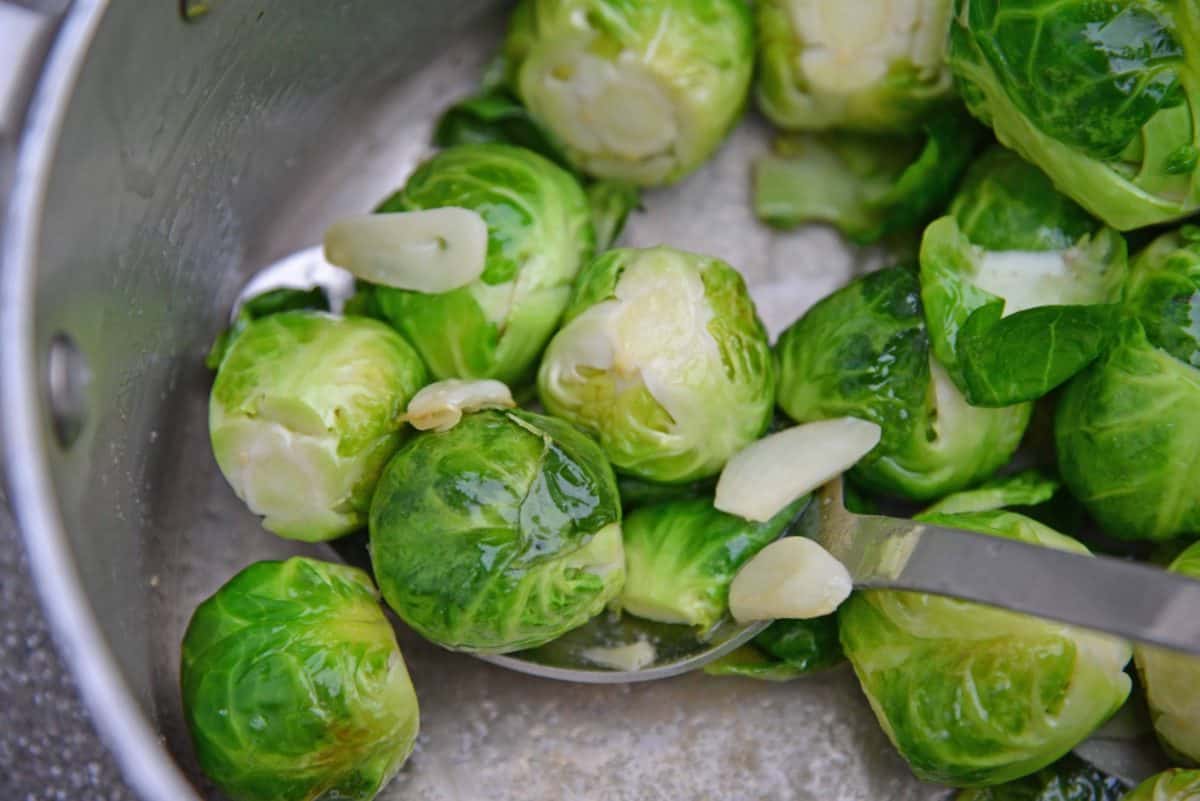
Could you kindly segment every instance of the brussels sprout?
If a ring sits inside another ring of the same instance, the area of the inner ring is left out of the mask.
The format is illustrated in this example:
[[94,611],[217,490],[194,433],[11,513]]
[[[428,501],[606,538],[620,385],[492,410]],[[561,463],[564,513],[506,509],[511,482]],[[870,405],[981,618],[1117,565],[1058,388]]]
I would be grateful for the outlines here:
[[783,534],[807,501],[793,503],[766,522],[756,523],[713,509],[711,497],[670,501],[638,508],[626,518],[623,525],[626,568],[626,580],[620,596],[620,607],[634,615],[656,621],[694,626],[703,634],[728,616],[729,585],[740,568],[760,550]]
[[[1195,691],[1200,682],[1200,659],[1160,649],[1139,645],[1135,649],[1135,657],[1156,732],[1165,749],[1174,757],[1173,762],[1200,766],[1200,698]],[[1176,558],[1169,567],[1171,571],[1200,580],[1200,543],[1195,543]]]
[[874,491],[920,500],[935,499],[986,478],[1009,460],[1019,443],[1032,411],[1028,404],[996,409],[970,407],[930,352],[916,275],[897,266],[863,276],[819,302],[782,334],[775,348],[780,367],[778,403],[797,423],[852,415],[881,425],[883,441],[849,473],[852,479]]
[[1077,205],[1055,192],[1043,173],[1011,153],[996,148],[975,164],[951,207],[951,214],[929,225],[923,238],[920,256],[922,295],[934,353],[972,405],[1003,406],[1039,398],[1070,378],[1098,356],[1119,313],[1116,306],[1126,274],[1126,245],[1120,234],[1095,222]]
[[1156,775],[1148,779],[1124,797],[1123,801],[1200,801],[1200,771],[1194,770],[1172,769]]
[[917,127],[936,105],[953,95],[952,78],[945,64],[945,40],[951,12],[951,0],[917,0],[905,3],[879,3],[866,6],[834,0],[762,0],[758,4],[760,56],[757,96],[764,113],[781,128],[797,130],[846,129],[870,132],[908,131]]
[[970,110],[994,129],[998,139],[1044,170],[1059,189],[1112,227],[1123,230],[1171,221],[1200,208],[1197,176],[1199,127],[1193,123],[1194,102],[1187,88],[1195,79],[1194,61],[1200,42],[1193,31],[1190,6],[1147,0],[1102,4],[1084,0],[1030,0],[1017,4],[986,0],[957,0],[950,38],[949,63]]
[[1194,313],[1200,305],[1200,232],[1187,228],[1160,238],[1135,259],[1126,293],[1126,305],[1132,316],[1121,323],[1111,345],[1101,357],[1068,385],[1059,405],[1055,427],[1060,472],[1067,487],[1109,534],[1122,539],[1163,540],[1200,533],[1200,484],[1196,480],[1196,455],[1200,450],[1200,333]]
[[487,224],[487,257],[481,277],[465,286],[442,293],[426,293],[375,285],[372,292],[373,313],[390,323],[415,347],[436,378],[493,378],[513,385],[529,378],[544,346],[556,328],[569,298],[571,285],[581,266],[592,256],[595,241],[587,198],[572,175],[531,151],[497,144],[459,146],[442,152],[420,166],[404,187],[376,210],[385,213],[456,207],[477,212]]
[[[883,729],[920,778],[961,787],[994,785],[1027,775],[1059,759],[1088,736],[1122,705],[1130,690],[1130,679],[1123,669],[1131,654],[1127,643],[1065,625],[953,599],[899,591],[867,591],[856,594],[839,609],[841,641]],[[1083,545],[1030,519],[1011,512],[989,512],[920,516],[932,524],[956,527],[1078,553],[1088,553]]]
[[767,337],[740,275],[723,261],[663,247],[642,250],[616,249],[604,254],[581,273],[562,327],[548,346],[538,376],[538,393],[546,409],[595,435],[618,471],[655,482],[684,483],[716,474],[733,454],[760,436],[771,422],[775,377]]
[[705,666],[704,670],[708,675],[723,676],[738,676],[773,681],[784,681],[841,664],[845,659],[838,637],[837,615],[834,614],[805,620],[779,620],[772,623],[748,645]]
[[924,514],[953,514],[988,511],[1014,506],[1035,506],[1051,499],[1060,487],[1059,481],[1046,477],[1034,469],[1014,475],[1000,477],[987,481],[972,489],[949,495],[926,509]]
[[504,52],[510,65],[510,82],[534,119],[551,134],[574,166],[592,176],[625,180],[647,187],[672,182],[700,166],[716,149],[743,110],[755,58],[752,14],[743,0],[521,0],[512,17]]
[[1053,765],[1022,778],[992,787],[967,789],[959,792],[953,801],[1119,801],[1124,795],[1126,787],[1122,782],[1099,771],[1086,762],[1071,754]]
[[294,557],[284,562],[258,562],[239,573],[196,609],[183,640],[181,682],[185,714],[202,770],[234,801],[310,801],[314,799],[370,800],[399,770],[412,749],[419,726],[418,702],[392,629],[378,603],[378,595],[367,574],[354,568]]
[[925,119],[921,132],[910,136],[885,136],[843,133],[782,136],[775,144],[775,153],[757,160],[754,167],[754,200],[756,216],[774,227],[788,228],[807,222],[824,222],[834,225],[855,243],[871,244],[890,234],[921,225],[941,212],[986,132],[958,107],[948,107]]
[[470,413],[449,431],[422,433],[406,444],[389,463],[379,483],[370,513],[370,550],[375,573],[386,601],[409,625],[431,641],[455,650],[500,653],[538,646],[584,623],[618,595],[625,578],[620,506],[614,475],[598,446],[564,421],[516,410]]
[[251,322],[233,342],[218,371],[209,402],[209,428],[214,456],[225,478],[253,513],[264,516],[263,526],[284,537],[310,541],[327,540],[363,526],[378,475],[403,440],[403,414],[408,401],[428,380],[426,369],[415,352],[400,336],[383,324],[363,318],[339,318],[320,312],[288,311]]

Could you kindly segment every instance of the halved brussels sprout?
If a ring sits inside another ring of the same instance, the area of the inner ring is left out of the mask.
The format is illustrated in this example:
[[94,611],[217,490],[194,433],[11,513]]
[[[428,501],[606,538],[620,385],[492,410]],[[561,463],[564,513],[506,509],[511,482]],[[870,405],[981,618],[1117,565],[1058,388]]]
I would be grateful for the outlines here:
[[620,504],[612,471],[598,445],[563,421],[517,410],[469,413],[450,431],[422,433],[406,444],[389,463],[378,485],[370,514],[370,551],[376,576],[388,604],[416,631],[444,647],[466,651],[502,653],[541,645],[584,623],[618,595],[625,577]]
[[922,501],[937,498],[986,478],[1011,458],[1028,423],[1032,408],[1027,404],[995,409],[970,407],[931,353],[922,311],[918,281],[913,272],[895,266],[863,276],[816,304],[781,336],[775,348],[780,367],[778,402],[783,411],[799,423],[844,416],[857,417],[877,423],[882,429],[882,442],[849,473],[852,479],[875,491]]
[[1195,60],[1200,41],[1195,34],[1190,6],[1147,0],[1100,4],[1086,0],[1031,0],[1017,5],[993,0],[957,0],[951,29],[949,63],[970,111],[994,128],[998,139],[1044,170],[1059,189],[1108,224],[1122,231],[1177,219],[1200,208],[1197,166],[1200,155],[1200,125],[1195,124]]
[[628,515],[623,525],[626,566],[626,580],[620,596],[620,607],[636,616],[656,621],[694,626],[703,634],[727,617],[730,584],[741,567],[764,547],[778,538],[794,520],[806,501],[791,504],[766,522],[757,523],[717,511],[710,497],[669,501],[639,508]]
[[803,620],[779,620],[772,623],[749,644],[705,666],[705,673],[716,676],[737,676],[772,681],[785,681],[840,664],[846,660],[838,638],[837,615],[831,615]]
[[428,373],[414,350],[394,331],[379,322],[361,318],[339,318],[322,312],[288,311],[253,321],[236,337],[220,365],[209,401],[209,429],[214,456],[225,478],[253,513],[264,516],[263,526],[284,537],[310,541],[331,539],[363,526],[378,475],[402,441],[404,410],[409,400],[428,380]]
[[945,62],[946,37],[951,11],[951,0],[912,0],[908,2],[863,5],[836,0],[762,0],[757,5],[760,51],[757,97],[763,112],[780,127],[792,130],[846,129],[869,132],[893,132],[914,130],[937,105],[953,95],[952,78]]
[[[1088,736],[1122,705],[1130,690],[1130,679],[1123,669],[1130,657],[1130,645],[1106,636],[1023,615],[948,598],[899,591],[868,591],[854,594],[839,610],[842,645],[883,728],[919,778],[961,787],[988,786],[1022,777],[1059,759]],[[928,522],[1085,554],[1083,545],[1030,519],[1011,512],[990,512],[920,516]]]
[[234,801],[309,801],[320,798],[370,801],[398,771],[413,748],[419,725],[418,702],[391,626],[380,608],[377,592],[366,573],[351,567],[294,557],[284,562],[259,562],[243,570],[196,609],[183,640],[181,678],[184,711],[202,770]]
[[787,228],[810,222],[828,222],[857,244],[871,244],[891,234],[911,229],[940,214],[986,133],[964,110],[954,105],[932,114],[923,122],[921,131],[904,137],[846,133],[794,134],[777,138],[773,153],[754,162],[754,201],[756,216],[774,227]]
[[1200,801],[1200,771],[1194,770],[1172,769],[1156,775],[1148,779],[1123,798],[1123,801]]
[[1127,271],[1126,246],[1122,235],[1093,221],[1080,207],[1056,192],[1044,174],[1011,152],[996,148],[973,165],[947,216],[926,228],[920,255],[922,295],[934,353],[971,404],[1000,407],[1041,397],[1071,377],[1097,357],[1120,312],[1116,306]]
[[603,254],[580,274],[563,326],[546,349],[538,377],[538,393],[546,409],[595,435],[618,471],[656,482],[681,483],[717,474],[732,455],[761,435],[771,423],[775,377],[767,337],[741,276],[723,261],[663,247],[642,250],[618,249]]
[[963,790],[956,795],[954,801],[1121,801],[1127,788],[1120,780],[1106,775],[1078,757],[1069,755],[1055,764],[1022,778],[996,786]]
[[1200,305],[1200,231],[1186,227],[1160,237],[1135,259],[1126,291],[1126,308],[1131,317],[1121,323],[1104,355],[1069,384],[1059,404],[1055,427],[1060,472],[1068,488],[1110,535],[1124,539],[1163,540],[1200,533],[1200,482],[1195,480],[1200,442],[1200,331],[1194,312]]
[[627,180],[647,187],[672,182],[698,167],[711,156],[743,111],[753,68],[754,34],[751,12],[744,0],[522,0],[512,15],[505,51],[511,69],[510,81],[535,120],[558,141],[570,162],[589,176]]
[[[1200,765],[1200,695],[1195,691],[1200,684],[1200,658],[1142,645],[1135,647],[1135,657],[1156,732],[1163,746],[1178,764]],[[1200,579],[1200,543],[1195,543],[1171,563],[1170,570],[1195,579]]]
[[376,211],[386,213],[457,207],[478,213],[487,225],[487,254],[482,276],[466,285],[446,292],[428,293],[373,285],[370,312],[391,324],[414,346],[436,378],[492,378],[514,385],[530,378],[537,359],[558,324],[568,300],[574,277],[593,254],[595,241],[587,198],[577,181],[563,169],[531,151],[499,144],[480,144],[448,148],[420,166],[401,190],[383,202]]

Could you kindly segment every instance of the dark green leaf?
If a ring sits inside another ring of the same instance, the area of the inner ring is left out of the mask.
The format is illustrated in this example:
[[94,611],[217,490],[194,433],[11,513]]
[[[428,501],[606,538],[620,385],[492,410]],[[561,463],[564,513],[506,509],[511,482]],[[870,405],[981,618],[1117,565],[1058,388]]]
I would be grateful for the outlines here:
[[588,198],[596,240],[596,250],[600,252],[613,247],[623,230],[630,213],[641,206],[641,192],[637,186],[627,182],[612,180],[599,180],[588,185],[585,190]]
[[1084,368],[1099,356],[1120,315],[1119,306],[1109,304],[1090,306],[1040,306],[1002,318],[1003,301],[982,305],[970,315],[957,337],[957,354],[965,384],[964,393],[970,403],[978,406],[999,407],[1037,399],[1059,386]]
[[563,166],[567,165],[564,155],[550,136],[534,121],[520,101],[506,88],[494,87],[460,101],[444,112],[435,129],[433,139],[437,146],[445,148],[463,144],[500,143],[523,147],[536,152]]

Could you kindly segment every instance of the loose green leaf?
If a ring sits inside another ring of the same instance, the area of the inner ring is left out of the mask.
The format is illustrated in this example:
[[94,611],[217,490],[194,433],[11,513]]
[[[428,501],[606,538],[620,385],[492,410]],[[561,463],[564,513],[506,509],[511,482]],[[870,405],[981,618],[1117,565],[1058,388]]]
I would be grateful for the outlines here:
[[604,251],[613,247],[623,231],[629,215],[632,211],[641,207],[641,191],[636,185],[622,181],[603,180],[590,183],[586,188],[596,239],[597,251]]
[[205,361],[206,366],[212,370],[217,370],[232,344],[251,322],[278,313],[295,310],[307,310],[328,311],[330,307],[328,298],[322,288],[314,288],[306,290],[281,288],[254,296],[243,303],[230,327],[221,332],[210,349]]
[[517,146],[531,150],[563,166],[568,166],[563,152],[550,136],[535,122],[526,109],[511,91],[502,87],[493,87],[458,102],[444,112],[436,125],[432,141],[439,147],[446,148],[468,144],[495,143]]
[[1028,776],[995,786],[961,791],[955,797],[955,801],[1121,801],[1127,788],[1120,780],[1106,775],[1086,762],[1072,755],[1061,760]]
[[781,620],[773,622],[748,645],[704,667],[706,674],[717,676],[737,676],[772,681],[786,681],[841,664],[845,659],[838,637],[837,615],[830,615],[806,620]]
[[992,303],[975,309],[959,333],[957,344],[967,401],[976,406],[997,407],[1035,400],[1057,388],[1083,369],[1100,355],[1120,318],[1121,307],[1111,304],[1088,306],[1042,306],[1002,317],[1003,303]]
[[776,227],[787,228],[810,222],[830,222],[856,243],[871,244],[886,236],[921,225],[942,210],[985,135],[962,109],[950,106],[932,115],[925,123],[921,134],[909,137],[884,137],[843,133],[784,137],[776,145],[777,153],[760,159],[755,165],[755,210],[760,219]]
[[926,509],[923,514],[953,514],[996,510],[1008,507],[1022,507],[1035,506],[1050,500],[1060,488],[1060,482],[1035,470],[1029,470],[1014,475],[995,478],[974,488],[949,495]]

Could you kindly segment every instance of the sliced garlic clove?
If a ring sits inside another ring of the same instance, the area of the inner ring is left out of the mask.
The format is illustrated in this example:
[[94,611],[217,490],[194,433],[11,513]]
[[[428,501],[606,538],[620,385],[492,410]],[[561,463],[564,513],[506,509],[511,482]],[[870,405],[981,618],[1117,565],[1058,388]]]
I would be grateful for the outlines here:
[[407,408],[405,420],[419,430],[447,431],[458,424],[464,414],[489,408],[497,409],[512,408],[516,406],[508,387],[498,380],[478,380],[472,381],[449,379],[426,386],[414,395]]
[[347,218],[334,223],[326,232],[324,242],[325,260],[348,271],[358,278],[389,287],[426,293],[444,293],[470,284],[483,274],[486,263],[488,240],[487,225],[478,212],[458,207],[446,207],[419,211],[363,215]]
[[767,521],[794,500],[814,490],[851,467],[880,442],[881,429],[877,424],[852,417],[845,417],[804,424],[775,433],[749,445],[730,459],[719,477],[713,506],[721,511],[755,521]]
[[645,640],[640,640],[634,643],[621,646],[605,647],[594,647],[583,650],[581,654],[586,660],[599,666],[611,669],[625,671],[635,671],[640,670],[653,664],[657,657],[656,649],[653,644]]
[[735,577],[730,587],[729,600],[730,613],[738,623],[779,619],[808,619],[832,613],[850,595],[853,586],[851,576],[845,567],[818,543],[810,539],[792,536],[784,538],[768,545],[746,564]]

